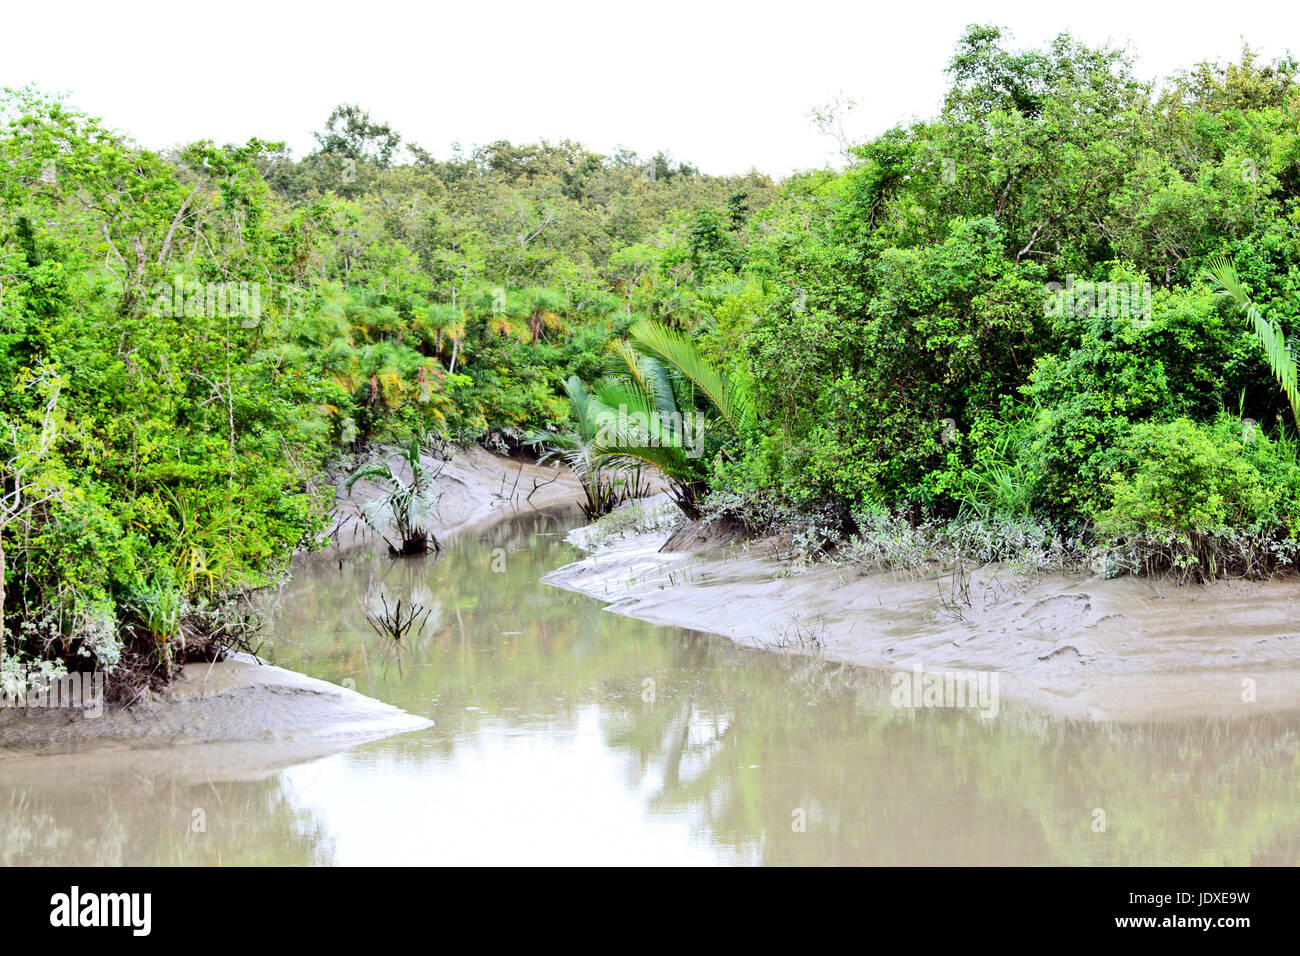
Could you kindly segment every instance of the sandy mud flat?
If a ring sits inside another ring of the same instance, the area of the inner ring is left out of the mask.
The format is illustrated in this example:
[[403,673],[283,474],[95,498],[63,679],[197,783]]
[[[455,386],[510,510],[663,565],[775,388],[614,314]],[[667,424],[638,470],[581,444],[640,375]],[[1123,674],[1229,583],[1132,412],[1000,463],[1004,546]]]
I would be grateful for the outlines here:
[[131,707],[6,708],[0,715],[0,759],[18,756],[132,748],[156,749],[196,743],[272,742],[292,748],[305,744],[310,751],[323,744],[326,751],[389,735],[430,727],[433,723],[349,689],[262,662],[246,654],[233,654],[221,662],[188,664],[166,691],[152,694]]
[[[1300,707],[1300,577],[1265,582],[1221,581],[1202,587],[1129,576],[1109,580],[1094,576],[1021,575],[1004,566],[988,566],[973,572],[965,586],[950,574],[865,573],[824,564],[802,570],[776,558],[770,541],[740,542],[688,529],[686,534],[666,532],[624,538],[546,576],[545,582],[604,600],[616,614],[723,635],[736,641],[898,672],[992,671],[998,673],[1000,693],[1056,714],[1083,719],[1145,720],[1241,716]],[[587,537],[581,528],[569,540],[583,548]]]

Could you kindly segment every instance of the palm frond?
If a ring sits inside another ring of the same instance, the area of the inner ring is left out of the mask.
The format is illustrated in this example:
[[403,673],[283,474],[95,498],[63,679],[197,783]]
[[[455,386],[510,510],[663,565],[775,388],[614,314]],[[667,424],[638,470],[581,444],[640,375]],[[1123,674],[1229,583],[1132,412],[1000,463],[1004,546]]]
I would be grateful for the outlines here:
[[609,447],[618,445],[635,446],[641,444],[679,447],[682,442],[680,422],[675,413],[664,415],[652,402],[650,397],[634,386],[620,381],[602,380],[588,404],[588,416],[595,429],[593,443]]
[[1272,373],[1279,383],[1291,407],[1294,421],[1300,426],[1300,386],[1295,358],[1288,349],[1285,334],[1280,325],[1262,315],[1243,288],[1234,266],[1221,255],[1216,255],[1207,264],[1205,272],[1221,289],[1241,306],[1250,320],[1256,337],[1263,348]]
[[635,414],[648,417],[658,410],[651,396],[634,383],[622,379],[604,378],[597,382],[588,402],[587,411],[589,418],[599,426],[612,414],[627,416]]
[[739,430],[747,420],[751,408],[750,391],[747,381],[740,375],[726,375],[703,356],[698,348],[684,335],[655,322],[644,320],[636,323],[628,333],[639,347],[666,362],[706,395],[712,405],[734,430]]
[[693,479],[690,463],[679,447],[658,445],[630,445],[622,444],[608,445],[596,444],[592,450],[595,461],[603,467],[630,468],[642,464],[647,464],[657,469],[672,480],[685,483]]
[[679,408],[673,391],[671,375],[661,361],[637,351],[626,339],[611,341],[609,348],[615,357],[615,367],[619,373],[626,375],[650,400],[659,410],[662,415],[673,415]]
[[381,463],[361,467],[354,471],[345,481],[345,491],[350,494],[355,484],[362,480],[397,483],[399,479],[388,463]]
[[590,407],[591,397],[591,389],[579,378],[575,375],[568,378],[563,384],[571,405],[577,428],[577,434],[588,441],[595,436],[595,426],[591,419]]

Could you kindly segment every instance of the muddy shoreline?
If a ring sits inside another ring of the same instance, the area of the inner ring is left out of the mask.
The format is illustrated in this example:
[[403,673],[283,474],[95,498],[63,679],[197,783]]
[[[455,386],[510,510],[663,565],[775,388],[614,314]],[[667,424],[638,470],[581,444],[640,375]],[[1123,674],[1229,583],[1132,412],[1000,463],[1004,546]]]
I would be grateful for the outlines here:
[[[681,626],[720,635],[742,643],[896,672],[990,671],[998,674],[1002,696],[1021,700],[1050,714],[1078,719],[1137,721],[1246,716],[1300,708],[1300,576],[1262,582],[1222,581],[1193,586],[1130,576],[1113,579],[1084,575],[1022,575],[1005,566],[984,566],[963,582],[950,574],[863,573],[826,564],[801,569],[777,558],[773,541],[738,541],[731,535],[689,526],[680,530],[629,537],[545,576],[544,582],[603,600],[612,612],[659,624]],[[570,540],[582,548],[586,538],[580,529]]]
[[188,664],[164,691],[153,693],[132,707],[24,709],[14,711],[4,723],[0,746],[0,759],[6,757],[130,748],[157,749],[199,743],[259,741],[289,745],[290,750],[304,742],[330,750],[393,734],[428,728],[432,723],[350,689],[272,665],[245,654],[233,654],[221,662]]
[[[1300,628],[1296,616],[1300,577],[1263,582],[1225,581],[1195,586],[1128,576],[1111,580],[1085,575],[1023,575],[1003,566],[982,567],[961,583],[950,574],[870,573],[824,564],[802,569],[780,559],[773,541],[741,539],[714,526],[688,525],[592,546],[583,527],[569,536],[589,556],[545,575],[543,582],[600,599],[615,614],[722,635],[738,643],[891,671],[991,671],[1000,677],[1001,693],[1052,714],[1078,719],[1126,721],[1245,716],[1300,707]],[[276,748],[341,749],[356,742],[430,726],[426,721],[352,691],[238,655],[216,664],[189,664],[174,685],[127,710],[113,707],[97,720],[72,711],[0,710],[0,756],[156,749],[183,744],[275,743]],[[442,541],[529,510],[576,509],[582,490],[569,470],[504,458],[473,446],[444,464],[437,483],[442,494],[433,532]],[[360,520],[358,510],[380,490],[362,481],[345,497],[338,479],[341,520],[329,549],[295,559],[298,565],[337,560],[343,551],[383,549],[383,539]]]
[[[540,466],[532,462],[496,455],[476,445],[458,451],[447,463],[425,456],[422,464],[439,474],[436,483],[440,498],[430,532],[441,542],[467,529],[485,527],[523,512],[574,505],[583,500],[582,487],[569,469],[558,465]],[[345,474],[335,475],[337,523],[330,544],[323,553],[327,555],[357,549],[385,549],[385,540],[360,518],[361,509],[383,492],[379,485],[359,480],[348,495],[344,489]],[[409,478],[409,469],[401,462],[398,473]]]
[[[198,743],[211,748],[211,760],[247,770],[281,764],[290,754],[325,754],[369,740],[430,727],[431,722],[346,688],[267,664],[248,655],[234,654],[219,662],[188,664],[164,691],[152,693],[128,708],[100,703],[98,707],[0,708],[0,760],[34,756],[151,751]],[[581,487],[566,468],[537,465],[496,455],[475,446],[458,452],[442,467],[437,483],[441,496],[432,531],[442,542],[468,529],[487,527],[522,511],[575,507],[582,498]],[[344,551],[383,549],[383,538],[359,520],[359,509],[381,491],[376,485],[360,481],[349,496],[342,493],[343,476],[336,476],[339,522],[330,545],[322,552],[299,554],[295,566],[336,559]]]

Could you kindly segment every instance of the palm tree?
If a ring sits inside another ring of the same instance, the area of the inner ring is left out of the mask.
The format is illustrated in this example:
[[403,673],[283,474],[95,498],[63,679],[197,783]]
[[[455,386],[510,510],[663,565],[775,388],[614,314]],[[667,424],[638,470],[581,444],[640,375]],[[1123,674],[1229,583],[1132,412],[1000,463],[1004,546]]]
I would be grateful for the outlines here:
[[724,419],[734,433],[738,433],[749,422],[752,411],[752,390],[749,378],[739,372],[725,373],[707,359],[693,342],[685,335],[653,321],[643,320],[629,329],[629,334],[639,350],[667,362],[676,372],[705,394],[709,405]]
[[1234,266],[1221,255],[1216,255],[1209,262],[1205,271],[1209,278],[1240,305],[1251,321],[1254,333],[1264,350],[1272,373],[1279,383],[1291,407],[1294,422],[1300,427],[1300,390],[1298,386],[1297,363],[1287,344],[1285,334],[1280,325],[1262,315],[1243,289]]
[[429,303],[421,311],[411,328],[424,337],[426,348],[432,349],[441,360],[444,355],[446,342],[450,341],[451,353],[448,368],[448,373],[454,373],[458,357],[460,344],[465,335],[466,320],[462,308],[453,303]]
[[[588,403],[588,413],[598,429],[591,451],[595,463],[629,467],[647,464],[659,470],[669,480],[671,496],[688,518],[699,518],[698,500],[707,489],[706,473],[701,461],[707,430],[719,427],[737,437],[749,425],[752,414],[750,379],[739,373],[726,373],[708,360],[687,336],[650,320],[641,320],[629,330],[630,342],[614,342],[610,348],[621,365],[619,375],[600,381]],[[704,412],[697,412],[697,404],[704,404]]]
[[[402,556],[427,553],[430,540],[437,552],[442,549],[428,528],[440,497],[434,486],[440,470],[434,471],[423,464],[419,441],[413,437],[401,452],[388,455],[382,461],[360,467],[349,476],[344,485],[348,495],[359,480],[371,480],[387,487],[387,493],[362,506],[361,515],[366,524],[387,542],[390,554]],[[402,545],[396,546],[384,534],[390,520]],[[394,465],[395,461],[404,462],[411,474],[409,483]]]
[[595,459],[594,447],[601,430],[600,417],[604,411],[604,405],[595,399],[590,388],[578,376],[570,376],[563,384],[573,412],[574,427],[563,432],[542,431],[530,433],[524,444],[545,449],[538,462],[543,463],[553,458],[565,462],[577,476],[583,488],[586,500],[582,507],[587,519],[594,520],[630,498],[641,496],[644,492],[639,464],[630,475],[620,475],[618,468],[605,467]]
[[561,321],[559,314],[567,309],[567,300],[563,294],[547,287],[530,287],[522,293],[523,303],[528,312],[529,332],[532,344],[537,344],[546,328],[558,328]]

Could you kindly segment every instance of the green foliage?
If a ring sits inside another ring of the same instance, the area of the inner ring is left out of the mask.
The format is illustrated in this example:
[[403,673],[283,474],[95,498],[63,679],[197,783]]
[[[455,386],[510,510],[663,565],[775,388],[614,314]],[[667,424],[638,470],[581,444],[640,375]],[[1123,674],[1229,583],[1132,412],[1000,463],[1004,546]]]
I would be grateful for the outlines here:
[[1300,427],[1300,387],[1297,383],[1297,362],[1288,345],[1284,331],[1274,322],[1264,317],[1250,300],[1243,288],[1234,267],[1221,256],[1211,258],[1206,270],[1212,279],[1230,296],[1237,302],[1246,313],[1256,337],[1263,349],[1270,368],[1289,403],[1293,422]]
[[[1295,476],[1279,415],[1300,411],[1295,361],[1287,349],[1300,307],[1300,99],[1294,60],[1197,65],[1156,88],[1136,77],[1128,53],[1060,36],[1041,49],[1013,50],[998,27],[968,27],[949,65],[950,88],[937,117],[896,127],[848,150],[849,168],[801,172],[779,186],[763,175],[713,177],[668,156],[598,155],[573,142],[493,143],[438,159],[353,104],[333,111],[312,154],[294,161],[279,143],[190,144],[163,154],[140,149],[99,121],[28,88],[0,94],[0,467],[3,485],[1,653],[76,665],[148,657],[126,636],[147,634],[165,665],[175,622],[279,576],[295,551],[318,540],[331,488],[320,473],[333,454],[422,436],[507,443],[537,434],[591,477],[609,468],[593,507],[650,465],[668,474],[689,514],[707,490],[815,515],[818,528],[851,529],[864,514],[973,520],[985,528],[1050,526],[1052,536],[1191,541],[1173,557],[1212,571],[1210,539],[1291,540]],[[1260,423],[1256,442],[1233,441],[1223,408]],[[236,287],[260,294],[238,310],[216,307],[212,291]],[[412,491],[397,510],[417,533],[427,502]],[[1116,312],[1098,290],[1118,286],[1143,290]],[[1088,295],[1064,308],[1063,287]]]
[[[358,481],[378,482],[384,489],[383,494],[364,504],[361,514],[368,525],[387,541],[386,533],[390,523],[397,536],[397,542],[388,541],[390,551],[396,554],[425,553],[430,536],[428,529],[436,510],[440,495],[435,484],[440,468],[435,470],[424,463],[420,441],[412,436],[406,443],[400,455],[388,455],[379,462],[364,465],[351,473],[343,486],[349,495]],[[394,463],[400,462],[409,477]]]
[[710,362],[694,344],[682,334],[659,324],[643,321],[632,327],[628,332],[637,348],[670,366],[683,380],[702,393],[707,405],[726,421],[733,431],[739,432],[748,424],[752,406],[748,378],[740,373],[727,374]]
[[1184,419],[1135,425],[1122,446],[1124,461],[1109,481],[1111,503],[1098,517],[1098,528],[1108,541],[1126,545],[1135,567],[1205,579],[1228,573],[1256,575],[1295,565],[1300,553],[1296,536],[1300,517],[1300,465],[1294,440],[1269,438],[1249,423],[1224,414],[1211,424],[1200,424]]
[[1102,529],[1114,535],[1135,536],[1167,534],[1184,537],[1279,528],[1292,531],[1300,514],[1300,471],[1293,442],[1274,439],[1226,414],[1212,424],[1198,424],[1182,417],[1166,423],[1140,423],[1132,428],[1121,449],[1125,463],[1110,479],[1111,505],[1099,516]]
[[[1286,349],[1292,318],[1269,323],[1262,315],[1294,316],[1300,297],[1300,244],[1296,239],[1300,94],[1292,61],[1260,64],[1248,48],[1229,68],[1200,65],[1157,93],[1135,78],[1128,54],[1060,37],[1043,50],[1013,51],[996,27],[970,27],[950,63],[951,90],[937,119],[894,129],[854,148],[851,168],[796,176],[757,218],[743,269],[772,290],[739,320],[729,317],[721,339],[743,351],[754,378],[754,421],[742,460],[719,464],[714,475],[730,492],[776,497],[810,513],[830,511],[851,528],[864,513],[931,515],[942,524],[951,519],[1044,521],[1074,538],[1115,536],[1113,480],[1133,482],[1136,456],[1157,454],[1141,431],[1183,421],[1207,428],[1230,406],[1285,443],[1272,424],[1290,403],[1295,364]],[[1227,248],[1244,278],[1220,283],[1252,319],[1244,327],[1202,283],[1203,269]],[[1228,509],[1214,518],[1220,525],[1289,536],[1287,510]],[[1205,491],[1195,471],[1173,471],[1165,508]],[[1291,473],[1256,463],[1274,504],[1291,495]],[[1269,439],[1240,452],[1215,444],[1221,457],[1258,455]],[[1215,523],[1188,505],[1188,522],[1202,531]],[[1255,307],[1241,290],[1258,290]],[[1261,342],[1270,364],[1257,362]]]
[[1038,470],[1027,446],[1034,432],[1035,416],[1033,408],[1017,408],[1008,400],[998,414],[987,412],[977,415],[968,436],[949,435],[953,448],[948,454],[948,466],[938,477],[934,487],[958,502],[966,514],[987,520],[1002,517],[1017,519],[1029,517],[1033,509],[1033,496]]
[[749,425],[751,400],[748,377],[740,373],[726,373],[705,357],[699,348],[682,334],[657,323],[642,321],[630,328],[630,343],[614,342],[610,348],[619,363],[619,374],[600,380],[592,396],[581,403],[597,429],[591,452],[597,464],[620,467],[648,465],[660,471],[671,482],[673,498],[689,518],[699,517],[697,498],[706,488],[705,455],[720,450],[716,444],[720,430],[724,440],[737,437]]
[[[1002,229],[993,219],[953,220],[948,234],[940,243],[912,248],[885,248],[849,276],[839,275],[856,256],[847,248],[814,268],[833,270],[831,276],[777,278],[777,285],[798,290],[788,298],[780,296],[757,322],[747,344],[755,370],[756,397],[767,417],[780,421],[787,438],[776,478],[799,499],[816,500],[830,493],[854,507],[872,502],[891,503],[934,496],[925,477],[942,459],[941,433],[946,419],[962,422],[971,411],[1015,390],[1026,380],[1033,352],[1042,339],[1041,272],[1034,266],[1005,260]],[[856,244],[856,237],[845,235],[845,244]]]
[[[695,307],[687,252],[691,210],[728,208],[726,246],[738,256],[745,220],[775,192],[766,177],[709,177],[660,153],[648,167],[632,154],[602,157],[571,143],[519,147],[499,142],[440,163],[411,143],[406,162],[399,133],[355,105],[336,108],[317,137],[321,150],[295,163],[275,142],[223,147],[200,141],[163,155],[139,149],[99,122],[33,90],[6,90],[0,98],[0,380],[0,464],[8,492],[1,529],[0,657],[27,654],[108,667],[125,647],[133,666],[165,674],[174,642],[187,625],[243,590],[276,580],[295,551],[319,539],[331,490],[320,469],[337,452],[429,434],[461,441],[563,427],[570,408],[557,387],[573,374],[599,375],[611,340],[621,337],[641,307],[659,315]],[[403,485],[393,473],[385,505],[405,538],[419,536],[434,496],[424,479]],[[34,377],[58,385],[57,426],[35,454],[45,398],[41,389],[21,387]],[[244,291],[240,309],[215,304],[230,283]]]

